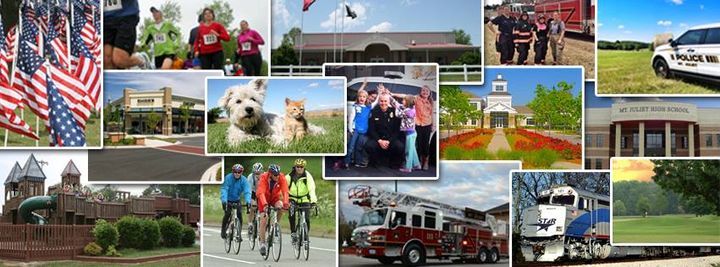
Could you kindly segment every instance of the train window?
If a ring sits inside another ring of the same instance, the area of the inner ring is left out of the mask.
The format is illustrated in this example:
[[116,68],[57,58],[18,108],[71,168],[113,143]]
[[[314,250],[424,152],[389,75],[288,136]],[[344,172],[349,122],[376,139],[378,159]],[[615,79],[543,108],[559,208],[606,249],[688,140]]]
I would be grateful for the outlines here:
[[425,218],[424,226],[425,228],[434,229],[436,224],[435,215],[435,213],[426,211],[425,214],[426,215]]
[[572,195],[561,195],[557,196],[553,196],[552,198],[552,202],[553,204],[568,205],[574,205],[574,203],[575,197]]
[[538,198],[538,204],[550,204],[550,196],[540,196],[542,197]]
[[421,227],[422,225],[422,217],[419,215],[413,215],[412,218],[412,226],[415,227]]
[[609,201],[602,200],[598,200],[598,203],[599,205],[610,206],[610,205]]
[[578,205],[578,209],[584,209],[585,207],[585,199],[581,197],[579,199]]

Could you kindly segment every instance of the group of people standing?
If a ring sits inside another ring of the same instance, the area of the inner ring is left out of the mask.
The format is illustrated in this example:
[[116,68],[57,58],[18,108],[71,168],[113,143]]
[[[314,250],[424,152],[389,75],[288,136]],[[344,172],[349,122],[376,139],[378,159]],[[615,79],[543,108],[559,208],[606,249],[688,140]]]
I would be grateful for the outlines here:
[[150,8],[154,24],[146,25],[141,35],[139,48],[143,49],[148,47],[152,44],[153,59],[145,52],[136,52],[137,26],[140,20],[138,0],[124,0],[120,1],[105,1],[103,34],[104,38],[104,69],[127,69],[131,68],[150,69],[215,69],[222,70],[227,59],[234,57],[234,62],[242,66],[242,71],[236,70],[233,74],[240,73],[247,76],[256,76],[261,75],[262,57],[259,47],[265,44],[263,37],[256,31],[250,28],[248,22],[244,20],[240,22],[238,34],[236,38],[237,49],[233,55],[225,55],[223,49],[222,42],[229,42],[231,37],[226,28],[215,20],[215,11],[210,8],[204,8],[198,19],[198,25],[190,31],[185,59],[180,58],[182,52],[180,38],[180,30],[169,21],[164,19],[162,11],[154,7]]
[[[347,154],[344,160],[336,162],[334,166],[336,170],[343,168],[349,169],[352,163],[356,168],[366,168],[370,162],[379,167],[381,162],[387,162],[389,168],[397,168],[402,172],[410,173],[414,170],[428,170],[429,168],[431,138],[433,130],[433,114],[434,101],[431,96],[430,87],[422,86],[417,95],[394,94],[382,84],[377,85],[376,90],[366,91],[368,81],[365,81],[357,92],[357,99],[348,113],[349,119],[350,142],[348,144]],[[396,101],[396,97],[403,102]]]
[[496,36],[496,50],[499,54],[500,58],[500,64],[504,64],[509,65],[513,64],[515,49],[519,55],[515,64],[520,65],[526,65],[530,64],[528,59],[530,48],[533,47],[535,54],[533,63],[537,65],[545,65],[548,47],[551,49],[553,60],[551,65],[557,65],[562,64],[562,56],[565,45],[564,39],[565,35],[565,25],[558,12],[554,12],[552,18],[547,19],[544,14],[538,15],[533,23],[530,22],[530,17],[528,13],[524,11],[519,18],[512,17],[508,6],[503,6],[498,9],[498,16],[489,21],[497,27],[497,31],[493,26],[489,27],[491,32]]

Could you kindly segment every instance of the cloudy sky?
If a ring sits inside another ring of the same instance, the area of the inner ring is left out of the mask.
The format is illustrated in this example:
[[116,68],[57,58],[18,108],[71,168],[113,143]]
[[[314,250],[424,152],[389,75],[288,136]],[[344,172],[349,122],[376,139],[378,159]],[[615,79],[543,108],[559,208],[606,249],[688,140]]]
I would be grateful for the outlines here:
[[104,84],[105,88],[104,95],[104,103],[109,99],[113,101],[123,96],[123,89],[130,88],[142,91],[158,90],[164,87],[171,87],[174,94],[202,99],[204,99],[205,81],[205,77],[222,76],[222,71],[206,71],[190,70],[188,71],[151,72],[146,71],[126,72],[105,72],[104,77]]
[[598,34],[599,40],[613,41],[618,40],[629,40],[645,42],[651,42],[656,34],[672,32],[675,39],[690,27],[717,22],[717,15],[720,10],[720,1],[714,0],[644,0],[642,1],[604,1],[598,7]]
[[[396,32],[419,31],[449,31],[456,28],[462,29],[471,36],[471,42],[475,45],[481,45],[481,23],[479,14],[482,12],[481,1],[473,0],[456,0],[448,1],[426,0],[405,0],[397,1],[375,0],[347,0],[346,4],[359,16],[353,20],[346,16],[344,24],[345,32],[385,32],[392,31]],[[302,0],[272,0],[273,4],[272,8],[273,16],[272,24],[273,47],[279,46],[283,34],[293,27],[301,28],[301,21],[304,27],[304,32],[312,33],[333,32],[337,25],[337,33],[341,31],[345,10],[340,0],[334,1],[330,0],[316,1],[304,15],[304,20],[301,16]],[[335,14],[339,16],[335,25]]]
[[[228,31],[238,28],[241,20],[247,20],[251,28],[259,32],[265,40],[267,45],[261,47],[261,51],[263,58],[269,61],[270,40],[269,11],[269,1],[247,0],[225,0],[232,7],[235,20],[231,24]],[[137,2],[139,2],[141,22],[146,18],[153,18],[149,8],[153,6],[159,8],[164,3],[168,1],[175,1],[181,4],[181,13],[182,17],[179,25],[177,25],[183,35],[184,42],[187,42],[190,30],[197,25],[197,12],[212,3],[212,0],[142,0]]]
[[[273,79],[268,82],[268,87],[267,94],[265,98],[264,109],[268,112],[278,114],[285,114],[285,98],[288,97],[293,100],[306,99],[305,106],[306,111],[339,108],[345,107],[344,94],[344,79],[331,78],[329,79]],[[208,82],[208,101],[207,108],[218,107],[218,101],[224,94],[227,88],[238,85],[244,85],[248,83],[250,79],[210,79]]]
[[650,182],[655,174],[653,170],[654,166],[654,163],[647,159],[613,159],[612,165],[611,176],[613,182],[620,181],[633,181]]
[[[435,181],[398,181],[398,191],[461,207],[468,207],[481,210],[486,210],[505,203],[509,202],[509,171],[515,169],[520,169],[519,163],[504,162],[500,163],[470,163],[445,161],[441,164],[440,179]],[[365,182],[349,181],[342,181],[339,186],[339,206],[347,220],[359,220],[362,214],[362,209],[354,205],[347,197],[347,190],[357,185],[368,185],[390,191],[394,191],[394,181],[369,181]]]
[[504,68],[490,67],[485,69],[486,80],[483,85],[463,85],[459,87],[463,90],[470,92],[481,97],[488,95],[491,91],[492,87],[492,80],[496,79],[498,75],[502,75],[503,79],[508,81],[508,91],[512,96],[513,105],[523,105],[529,103],[535,96],[536,85],[541,84],[549,88],[551,88],[560,82],[564,81],[574,86],[572,90],[573,95],[578,95],[580,92],[584,83],[582,69],[578,67],[574,68],[530,68],[526,67],[512,68]]
[[[70,160],[72,160],[81,173],[81,184],[88,185],[87,179],[88,167],[87,151],[64,151],[60,152],[54,151],[33,151],[33,153],[38,162],[45,161],[48,165],[41,165],[42,169],[46,176],[45,186],[46,192],[48,187],[61,181],[60,175]],[[15,151],[3,151],[0,155],[0,179],[4,182],[13,166],[17,161],[21,168],[22,168],[30,156],[31,152],[27,151],[13,150]],[[119,190],[128,191],[135,195],[139,195],[148,186],[124,185],[118,186]],[[4,204],[5,199],[3,196],[0,200],[0,205]],[[102,188],[102,185],[96,185],[95,188]],[[2,191],[4,195],[5,190],[3,185]]]

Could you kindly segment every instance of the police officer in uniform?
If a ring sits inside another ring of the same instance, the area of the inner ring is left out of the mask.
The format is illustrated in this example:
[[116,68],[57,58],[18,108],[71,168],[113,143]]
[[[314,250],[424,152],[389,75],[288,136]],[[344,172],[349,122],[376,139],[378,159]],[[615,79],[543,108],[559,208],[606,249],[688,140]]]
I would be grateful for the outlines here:
[[513,59],[514,55],[514,44],[513,31],[515,27],[516,23],[516,19],[510,16],[509,7],[504,6],[499,9],[499,15],[492,20],[491,21],[493,24],[498,26],[498,32],[492,26],[490,29],[496,36],[496,40],[499,44],[501,57],[500,58],[500,64],[512,64]]
[[529,16],[527,12],[523,12],[514,29],[514,33],[515,37],[514,42],[517,48],[518,52],[518,56],[517,65],[526,65],[530,48],[532,41],[532,32],[533,26],[529,22]]
[[378,159],[390,159],[384,162],[390,162],[390,168],[395,168],[401,164],[404,158],[404,143],[401,139],[400,124],[400,120],[395,113],[395,109],[390,106],[390,94],[380,94],[379,97],[378,105],[371,110],[368,127],[368,138],[365,149],[374,163],[383,162]]

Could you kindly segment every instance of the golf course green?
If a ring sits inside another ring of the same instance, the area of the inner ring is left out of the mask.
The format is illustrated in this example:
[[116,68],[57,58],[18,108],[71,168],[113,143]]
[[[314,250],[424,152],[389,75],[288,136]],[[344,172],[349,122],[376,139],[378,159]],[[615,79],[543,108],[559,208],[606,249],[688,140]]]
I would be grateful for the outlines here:
[[697,217],[686,213],[685,215],[675,215],[649,216],[645,218],[641,216],[614,216],[612,221],[613,225],[613,243],[720,243],[720,216],[707,216]]

